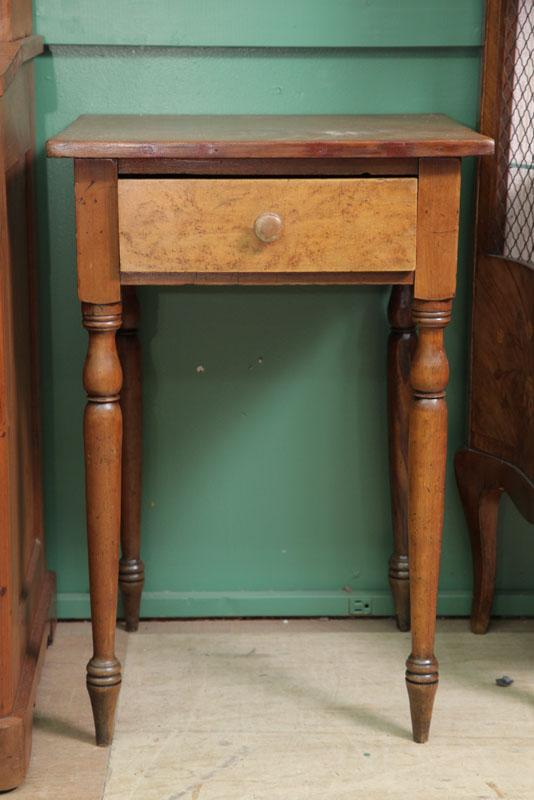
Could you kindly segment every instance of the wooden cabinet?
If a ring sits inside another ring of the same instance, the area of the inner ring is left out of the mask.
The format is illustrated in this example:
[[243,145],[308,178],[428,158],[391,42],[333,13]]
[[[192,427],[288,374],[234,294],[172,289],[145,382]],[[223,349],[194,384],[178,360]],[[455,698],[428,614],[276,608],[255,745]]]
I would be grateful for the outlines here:
[[[32,183],[34,139],[33,78],[32,58],[42,51],[41,37],[28,35],[24,38],[0,42],[0,790],[12,789],[23,780],[29,762],[33,707],[39,672],[46,646],[55,579],[45,568],[41,479],[37,355],[36,276]],[[31,4],[0,2],[0,34],[29,33],[31,22]],[[10,18],[12,4],[16,11]]]
[[534,86],[534,7],[531,0],[489,0],[487,8],[486,47],[481,122],[482,130],[496,140],[495,154],[482,159],[479,179],[477,243],[473,290],[470,401],[468,447],[456,455],[456,473],[471,538],[474,570],[474,591],[471,625],[474,632],[484,633],[488,627],[495,588],[497,520],[499,500],[503,492],[507,493],[527,520],[534,523]]

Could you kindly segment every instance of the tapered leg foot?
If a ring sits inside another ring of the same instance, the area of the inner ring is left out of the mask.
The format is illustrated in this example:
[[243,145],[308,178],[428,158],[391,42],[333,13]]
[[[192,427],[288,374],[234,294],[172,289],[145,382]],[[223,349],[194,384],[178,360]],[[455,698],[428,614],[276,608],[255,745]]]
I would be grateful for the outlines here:
[[118,659],[108,660],[100,659],[93,657],[87,665],[87,687],[91,702],[95,727],[96,742],[97,746],[106,747],[111,744],[113,737],[115,713],[121,684],[121,667]]
[[119,554],[122,433],[122,417],[119,402],[122,374],[116,348],[115,333],[121,322],[121,304],[96,305],[83,303],[83,322],[89,333],[89,347],[84,369],[84,384],[88,397],[84,418],[87,523],[93,650],[93,656],[87,666],[87,685],[93,709],[97,745],[102,746],[110,745],[113,733],[113,721],[121,680],[120,665],[115,655],[115,636],[117,601],[117,581]]
[[394,550],[389,562],[389,581],[395,607],[397,625],[401,631],[409,631],[410,625],[409,563],[408,558],[408,497],[409,491],[408,468],[409,416],[412,403],[412,392],[410,382],[410,367],[417,339],[412,318],[412,288],[408,286],[393,286],[388,311],[390,330],[388,342],[388,409],[390,485]]
[[461,450],[455,456],[455,472],[471,542],[473,566],[473,598],[471,614],[471,630],[477,634],[485,634],[489,626],[495,590],[496,569],[497,530],[498,509],[502,488],[491,469],[487,469],[488,462],[492,467],[492,462],[469,450]]
[[409,535],[412,650],[407,662],[406,680],[411,710],[414,740],[420,744],[428,739],[434,699],[438,683],[438,668],[434,650],[437,597],[442,530],[443,524],[447,433],[447,411],[445,392],[448,379],[448,364],[444,346],[444,330],[451,317],[451,301],[416,301],[412,310],[414,319],[419,325],[418,343],[411,370],[411,380],[414,396],[410,419],[409,472],[410,479],[409,508]]
[[406,684],[408,692],[412,724],[413,738],[416,743],[424,743],[428,741],[434,702],[439,680],[437,663],[436,659],[422,660],[416,660],[409,658],[406,664]]
[[478,524],[470,526],[470,535],[473,558],[474,582],[474,590],[470,624],[472,632],[478,634],[483,634],[487,632],[490,622],[496,583],[497,551],[497,530],[498,508],[502,490],[498,488],[483,492],[478,501]]
[[138,630],[139,622],[140,606],[144,582],[144,565],[141,560],[121,558],[119,566],[119,583],[123,600],[123,607],[126,631],[134,632]]
[[389,583],[393,598],[395,607],[397,625],[400,631],[406,632],[410,630],[410,590],[409,577],[408,556],[393,554],[390,559],[389,564]]

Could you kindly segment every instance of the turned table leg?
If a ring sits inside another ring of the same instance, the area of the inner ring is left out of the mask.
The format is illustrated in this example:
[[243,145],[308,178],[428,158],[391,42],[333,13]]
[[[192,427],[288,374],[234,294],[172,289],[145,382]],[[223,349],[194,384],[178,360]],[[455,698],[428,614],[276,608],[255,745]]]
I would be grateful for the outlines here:
[[115,635],[117,600],[117,583],[120,515],[122,420],[119,400],[122,378],[121,365],[117,354],[115,335],[121,323],[121,303],[102,305],[83,303],[83,323],[89,334],[88,351],[84,368],[83,379],[88,398],[84,419],[84,433],[87,523],[93,646],[93,656],[87,666],[87,685],[93,709],[97,744],[103,746],[110,744],[112,738],[115,712],[121,680],[121,666],[115,655]]
[[137,334],[139,322],[139,306],[134,287],[122,287],[122,301],[123,305],[122,324],[117,336],[117,346],[123,372],[123,383],[120,401],[123,419],[121,522],[121,558],[119,564],[119,584],[122,592],[126,630],[136,631],[139,623],[139,612],[144,579],[144,565],[140,557],[141,483],[142,426],[141,359],[140,346]]
[[416,742],[425,742],[428,738],[434,699],[438,683],[438,663],[434,654],[434,648],[437,596],[444,503],[447,432],[447,409],[445,395],[449,371],[444,345],[444,330],[451,317],[451,301],[427,301],[415,300],[412,313],[419,332],[417,346],[411,369],[411,380],[414,397],[410,417],[409,454],[409,534],[412,651],[406,663],[406,680],[412,717],[413,737]]
[[412,391],[410,383],[410,368],[416,342],[416,334],[412,319],[412,286],[392,286],[388,312],[390,331],[388,342],[388,405],[390,484],[394,548],[389,561],[389,581],[395,605],[397,624],[400,630],[407,631],[410,626],[409,572],[408,547],[408,465],[409,417],[412,400]]

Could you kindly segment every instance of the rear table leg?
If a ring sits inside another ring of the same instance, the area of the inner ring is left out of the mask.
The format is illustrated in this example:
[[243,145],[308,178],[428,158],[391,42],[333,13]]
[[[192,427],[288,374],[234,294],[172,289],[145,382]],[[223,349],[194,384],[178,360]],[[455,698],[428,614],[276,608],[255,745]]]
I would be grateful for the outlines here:
[[117,346],[123,372],[123,386],[120,399],[123,419],[122,473],[121,516],[121,557],[119,565],[119,583],[122,595],[126,627],[129,631],[137,630],[139,623],[139,613],[144,580],[144,565],[140,557],[141,535],[141,473],[142,451],[142,408],[141,353],[137,333],[139,322],[139,306],[134,287],[127,286],[122,288],[123,315],[121,327],[117,335]]

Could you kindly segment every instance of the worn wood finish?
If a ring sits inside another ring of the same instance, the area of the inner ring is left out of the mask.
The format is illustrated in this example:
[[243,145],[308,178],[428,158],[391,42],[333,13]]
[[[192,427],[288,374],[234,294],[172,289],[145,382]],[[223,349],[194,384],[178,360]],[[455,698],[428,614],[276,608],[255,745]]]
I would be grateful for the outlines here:
[[407,158],[478,155],[493,152],[493,141],[442,115],[433,115],[319,116],[257,116],[115,115],[81,116],[63,132],[47,142],[47,151],[49,156],[80,158],[168,158],[172,159],[209,158]]
[[20,39],[31,34],[32,28],[32,0],[0,0],[0,41],[10,41]]
[[443,525],[447,439],[447,409],[445,394],[449,373],[444,343],[444,330],[451,318],[451,301],[425,301],[415,300],[412,309],[413,320],[418,326],[418,341],[411,369],[411,382],[414,399],[410,412],[409,449],[409,539],[412,650],[406,664],[406,680],[410,702],[414,738],[416,742],[425,742],[428,738],[434,700],[439,678],[438,663],[434,654],[435,627],[442,529]]
[[80,301],[95,304],[115,302],[120,301],[120,295],[117,197],[117,172],[116,161],[105,159],[88,161],[78,160],[74,161],[75,183],[77,263],[78,277],[78,294]]
[[[4,94],[24,63],[34,58],[42,52],[44,48],[44,42],[43,37],[37,36],[27,36],[27,37],[8,42],[0,41],[0,97]],[[33,106],[22,104],[15,106],[19,113],[33,113]]]
[[84,418],[87,523],[91,609],[93,640],[93,655],[87,666],[87,685],[94,714],[97,745],[106,746],[110,744],[113,732],[115,710],[121,681],[121,666],[115,655],[115,630],[117,606],[117,582],[119,554],[121,478],[122,420],[119,398],[122,381],[122,371],[117,352],[115,335],[121,324],[121,303],[95,305],[83,302],[83,323],[89,334],[89,345],[84,368],[83,379],[88,400]]
[[389,562],[389,581],[394,600],[398,627],[404,632],[410,629],[408,536],[408,503],[409,483],[408,466],[409,418],[412,401],[412,391],[410,381],[410,369],[416,343],[416,335],[411,312],[413,292],[411,287],[395,285],[392,289],[388,312],[390,328],[387,363],[388,383],[389,463],[394,550]]
[[19,169],[17,166],[27,153],[34,153],[34,103],[33,66],[31,62],[16,61],[11,64],[15,71],[7,70],[10,74],[8,84],[3,95],[2,108],[2,156],[3,168],[6,172]]
[[10,715],[0,718],[0,792],[15,788],[23,782],[29,767],[31,754],[33,713],[39,680],[47,646],[51,643],[56,622],[50,618],[50,612],[54,605],[56,586],[54,573],[47,572],[44,577],[28,636],[24,657],[21,667],[16,697]]
[[534,524],[534,482],[514,465],[489,454],[475,450],[466,448],[457,452],[455,459],[455,469],[458,486],[470,534],[473,562],[474,588],[471,618],[471,628],[474,633],[483,634],[488,630],[495,589],[498,507],[503,492],[509,494],[524,517]]
[[[142,179],[120,180],[118,190],[121,272],[125,273],[140,272],[265,272],[408,271],[415,268],[417,181],[411,178],[369,179],[268,179]],[[262,232],[268,222],[277,219],[277,231],[270,222],[268,235]]]
[[489,626],[491,612],[495,591],[496,572],[498,508],[503,489],[499,484],[487,479],[484,473],[480,468],[476,458],[469,458],[472,451],[464,450],[457,453],[455,459],[455,469],[457,482],[470,535],[473,566],[473,597],[471,613],[471,630],[478,634],[486,633]]
[[477,633],[485,633],[489,625],[495,585],[498,505],[503,491],[508,494],[526,519],[534,523],[534,414],[532,380],[534,373],[534,348],[532,344],[532,332],[534,328],[534,269],[527,265],[479,253],[477,260],[473,304],[469,434],[469,449],[460,451],[456,458],[457,479],[471,540],[474,575],[474,592],[470,627]]
[[[78,265],[85,324],[91,334],[85,382],[89,397],[85,428],[90,571],[95,652],[87,670],[99,744],[110,742],[120,671],[113,647],[119,517],[121,451],[123,456],[121,585],[126,592],[127,627],[136,628],[143,573],[139,545],[140,447],[140,372],[137,340],[138,311],[131,287],[137,284],[259,285],[385,283],[395,284],[389,311],[391,330],[388,353],[391,481],[395,547],[389,569],[401,629],[406,629],[409,604],[413,645],[406,672],[415,742],[427,741],[438,676],[434,637],[444,495],[447,423],[445,396],[448,372],[443,333],[450,317],[455,278],[461,156],[492,152],[493,142],[441,116],[380,117],[83,117],[48,144],[49,155],[76,158]],[[114,334],[120,325],[119,287],[123,285],[124,323],[117,340],[124,371],[123,411],[125,436],[121,447],[120,370]]]
[[[49,617],[53,612],[54,576],[46,570],[44,546],[41,470],[41,447],[38,386],[37,271],[33,193],[34,119],[33,56],[42,50],[42,41],[38,36],[11,42],[0,42],[0,540],[0,791],[12,789],[22,782],[28,768],[31,748],[33,705],[48,634]],[[0,2],[0,35],[9,38],[25,35],[31,29],[31,6],[26,2],[15,5]]]
[[119,176],[130,175],[167,175],[180,176],[193,175],[202,177],[210,175],[221,177],[234,175],[238,176],[265,177],[271,176],[294,177],[327,177],[331,176],[346,177],[371,176],[418,176],[419,160],[415,158],[396,159],[392,158],[357,158],[351,159],[337,158],[278,158],[262,159],[258,158],[236,159],[155,159],[139,159],[120,159],[118,163]]
[[454,296],[456,284],[456,266],[457,262],[461,176],[460,169],[461,163],[459,159],[428,159],[420,161],[418,188],[417,255],[417,262],[414,289],[414,296],[418,299],[446,299]]
[[456,458],[456,474],[470,536],[473,556],[474,586],[471,627],[475,633],[485,633],[489,624],[495,584],[498,505],[501,494],[507,492],[526,519],[534,522],[534,350],[532,338],[534,327],[534,267],[493,254],[504,252],[506,221],[505,182],[499,181],[499,169],[509,163],[510,131],[504,121],[510,118],[513,91],[503,78],[516,42],[507,41],[507,31],[513,31],[507,20],[517,18],[517,0],[487,0],[486,39],[481,110],[481,129],[496,140],[496,155],[480,160],[477,205],[476,255],[473,283],[468,449],[459,451]]
[[534,267],[501,258],[481,254],[477,261],[473,305],[470,405],[469,414],[469,446],[508,461],[534,480],[534,350],[533,340],[534,320]]
[[126,630],[136,631],[139,623],[139,612],[144,579],[144,565],[141,559],[141,483],[142,427],[141,412],[142,402],[141,379],[141,351],[138,337],[139,315],[139,305],[134,287],[122,287],[122,325],[117,335],[117,347],[123,373],[123,382],[120,401],[123,421],[121,512],[121,557],[119,565],[119,583],[122,593]]
[[386,285],[397,284],[412,285],[414,280],[414,272],[335,272],[327,273],[313,272],[289,273],[285,272],[277,273],[242,273],[238,272],[226,273],[199,273],[134,272],[130,273],[121,273],[121,285],[128,285],[246,285],[250,286],[283,285]]

